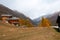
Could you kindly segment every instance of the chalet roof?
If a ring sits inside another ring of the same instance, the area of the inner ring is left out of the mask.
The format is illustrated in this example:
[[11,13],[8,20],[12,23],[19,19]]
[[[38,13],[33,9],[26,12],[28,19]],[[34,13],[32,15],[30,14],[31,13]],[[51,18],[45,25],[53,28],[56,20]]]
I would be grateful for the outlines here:
[[7,20],[18,20],[20,18],[14,17],[10,18]]
[[11,16],[13,15],[7,14],[3,14],[0,16]]

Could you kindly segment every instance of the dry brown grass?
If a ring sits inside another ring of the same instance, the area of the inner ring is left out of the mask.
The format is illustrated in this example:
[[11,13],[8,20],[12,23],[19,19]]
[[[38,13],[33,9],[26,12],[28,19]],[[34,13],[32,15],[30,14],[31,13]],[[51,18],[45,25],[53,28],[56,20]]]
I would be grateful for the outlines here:
[[56,32],[55,30],[50,27],[51,28],[45,27],[34,27],[26,28],[28,27],[24,28],[20,28],[14,27],[9,27],[5,25],[0,25],[0,40],[60,40],[60,33]]

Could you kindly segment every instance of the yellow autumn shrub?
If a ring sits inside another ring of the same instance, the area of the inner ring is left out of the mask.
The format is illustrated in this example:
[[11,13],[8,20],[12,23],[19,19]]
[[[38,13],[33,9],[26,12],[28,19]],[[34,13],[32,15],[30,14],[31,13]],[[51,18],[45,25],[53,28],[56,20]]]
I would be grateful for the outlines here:
[[33,27],[34,26],[29,19],[25,19],[21,18],[19,20],[21,26],[25,25],[25,26],[29,27]]

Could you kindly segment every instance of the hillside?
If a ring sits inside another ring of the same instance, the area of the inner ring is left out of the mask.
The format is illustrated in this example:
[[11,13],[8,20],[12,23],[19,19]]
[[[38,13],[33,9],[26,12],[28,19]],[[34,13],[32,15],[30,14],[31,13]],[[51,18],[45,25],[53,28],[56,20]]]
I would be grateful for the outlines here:
[[17,17],[21,17],[26,18],[26,16],[24,14],[20,13],[17,11],[17,12],[12,10],[5,6],[1,4],[0,5],[0,15],[3,14],[10,14]]
[[0,22],[0,40],[60,40],[60,33],[56,32],[53,28],[49,27],[51,28],[43,27],[34,27],[26,28],[28,27],[24,28],[14,27],[15,26],[11,25],[4,24]]
[[22,13],[17,11],[12,10],[5,6],[1,4],[0,5],[0,20],[1,18],[1,14],[9,14],[15,17],[21,18],[25,19],[23,20],[29,19],[34,26],[35,23],[33,21]]

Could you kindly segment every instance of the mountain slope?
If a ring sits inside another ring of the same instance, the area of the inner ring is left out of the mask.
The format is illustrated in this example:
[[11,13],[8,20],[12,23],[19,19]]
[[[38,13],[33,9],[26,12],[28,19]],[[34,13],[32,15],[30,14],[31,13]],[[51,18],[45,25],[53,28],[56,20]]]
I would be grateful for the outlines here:
[[0,17],[1,19],[1,14],[9,14],[16,17],[25,19],[29,19],[34,26],[35,23],[33,21],[22,13],[17,11],[12,10],[7,7],[3,6],[5,5],[0,4]]
[[10,9],[9,8],[4,6],[5,5],[0,4],[0,15],[3,14],[10,14],[17,17],[21,17],[26,18],[26,16],[24,14],[17,11],[14,11]]
[[[52,25],[56,25],[56,22],[58,15],[60,12],[58,12],[51,14],[42,16],[46,18],[51,22]],[[40,21],[41,21],[42,17],[40,17],[35,19],[34,18],[34,22],[37,23],[37,26]]]

